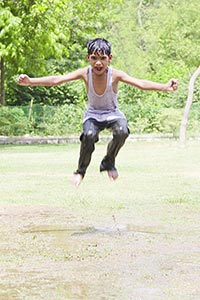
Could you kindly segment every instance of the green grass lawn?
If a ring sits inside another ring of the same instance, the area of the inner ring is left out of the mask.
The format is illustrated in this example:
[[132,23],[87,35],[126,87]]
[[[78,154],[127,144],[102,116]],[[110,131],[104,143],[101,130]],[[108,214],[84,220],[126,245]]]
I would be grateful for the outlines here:
[[82,210],[90,212],[94,210],[114,209],[128,211],[136,208],[140,210],[148,203],[149,209],[157,205],[162,203],[163,207],[166,203],[173,205],[179,204],[186,205],[198,206],[200,202],[200,177],[199,172],[200,168],[200,144],[197,142],[190,142],[185,149],[179,148],[177,141],[165,141],[163,142],[127,142],[121,150],[117,158],[117,165],[120,176],[116,182],[110,182],[106,173],[99,173],[99,165],[106,149],[106,144],[97,144],[91,162],[84,180],[78,189],[71,185],[70,179],[77,166],[79,151],[79,145],[75,144],[73,145],[69,144],[65,145],[3,146],[0,147],[0,183],[1,193],[0,204],[6,204],[41,205],[66,206],[78,213],[82,213]]

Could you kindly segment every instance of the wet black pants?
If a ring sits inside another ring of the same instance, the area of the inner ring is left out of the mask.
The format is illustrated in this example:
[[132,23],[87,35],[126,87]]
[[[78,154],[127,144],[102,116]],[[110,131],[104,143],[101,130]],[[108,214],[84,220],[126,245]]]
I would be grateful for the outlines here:
[[113,134],[113,138],[109,143],[107,147],[107,152],[100,165],[100,171],[111,170],[116,170],[115,165],[115,159],[120,149],[123,145],[125,141],[129,134],[129,130],[128,128],[126,119],[117,119],[110,121],[99,122],[94,119],[89,119],[84,122],[83,127],[83,132],[80,137],[81,143],[79,160],[78,164],[78,168],[75,174],[80,174],[84,177],[86,170],[90,163],[92,154],[95,148],[95,144],[99,139],[99,132],[105,129],[111,129]]

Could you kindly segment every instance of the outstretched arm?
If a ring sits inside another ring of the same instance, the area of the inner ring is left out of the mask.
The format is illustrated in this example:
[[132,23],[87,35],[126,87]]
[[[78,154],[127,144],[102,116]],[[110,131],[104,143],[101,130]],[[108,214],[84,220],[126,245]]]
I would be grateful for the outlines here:
[[122,81],[123,82],[134,86],[140,89],[145,90],[165,91],[173,91],[177,90],[178,86],[178,80],[173,78],[168,81],[169,82],[165,84],[151,81],[147,80],[143,80],[135,78],[130,76],[124,72],[120,71],[117,71],[117,73],[118,81]]
[[43,77],[32,78],[25,74],[21,74],[18,79],[18,83],[19,85],[28,86],[54,86],[59,85],[63,83],[71,81],[80,79],[84,79],[84,74],[85,76],[86,69],[84,68],[85,69],[80,69],[71,73],[64,75],[47,76]]

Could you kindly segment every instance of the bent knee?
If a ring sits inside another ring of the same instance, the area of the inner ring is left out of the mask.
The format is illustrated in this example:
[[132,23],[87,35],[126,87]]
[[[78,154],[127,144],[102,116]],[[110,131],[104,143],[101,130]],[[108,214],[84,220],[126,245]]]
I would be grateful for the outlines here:
[[98,137],[92,130],[88,130],[87,132],[82,133],[81,140],[84,140],[88,142],[92,142],[93,143],[98,141]]
[[125,140],[129,135],[129,131],[128,127],[119,126],[117,130],[115,131],[114,136],[120,139],[121,139]]

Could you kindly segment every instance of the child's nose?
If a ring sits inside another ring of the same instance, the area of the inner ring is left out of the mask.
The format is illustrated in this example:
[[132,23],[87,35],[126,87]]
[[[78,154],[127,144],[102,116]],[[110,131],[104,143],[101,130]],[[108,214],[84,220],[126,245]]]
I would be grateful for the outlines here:
[[101,65],[101,61],[99,60],[97,60],[96,63],[96,65]]

